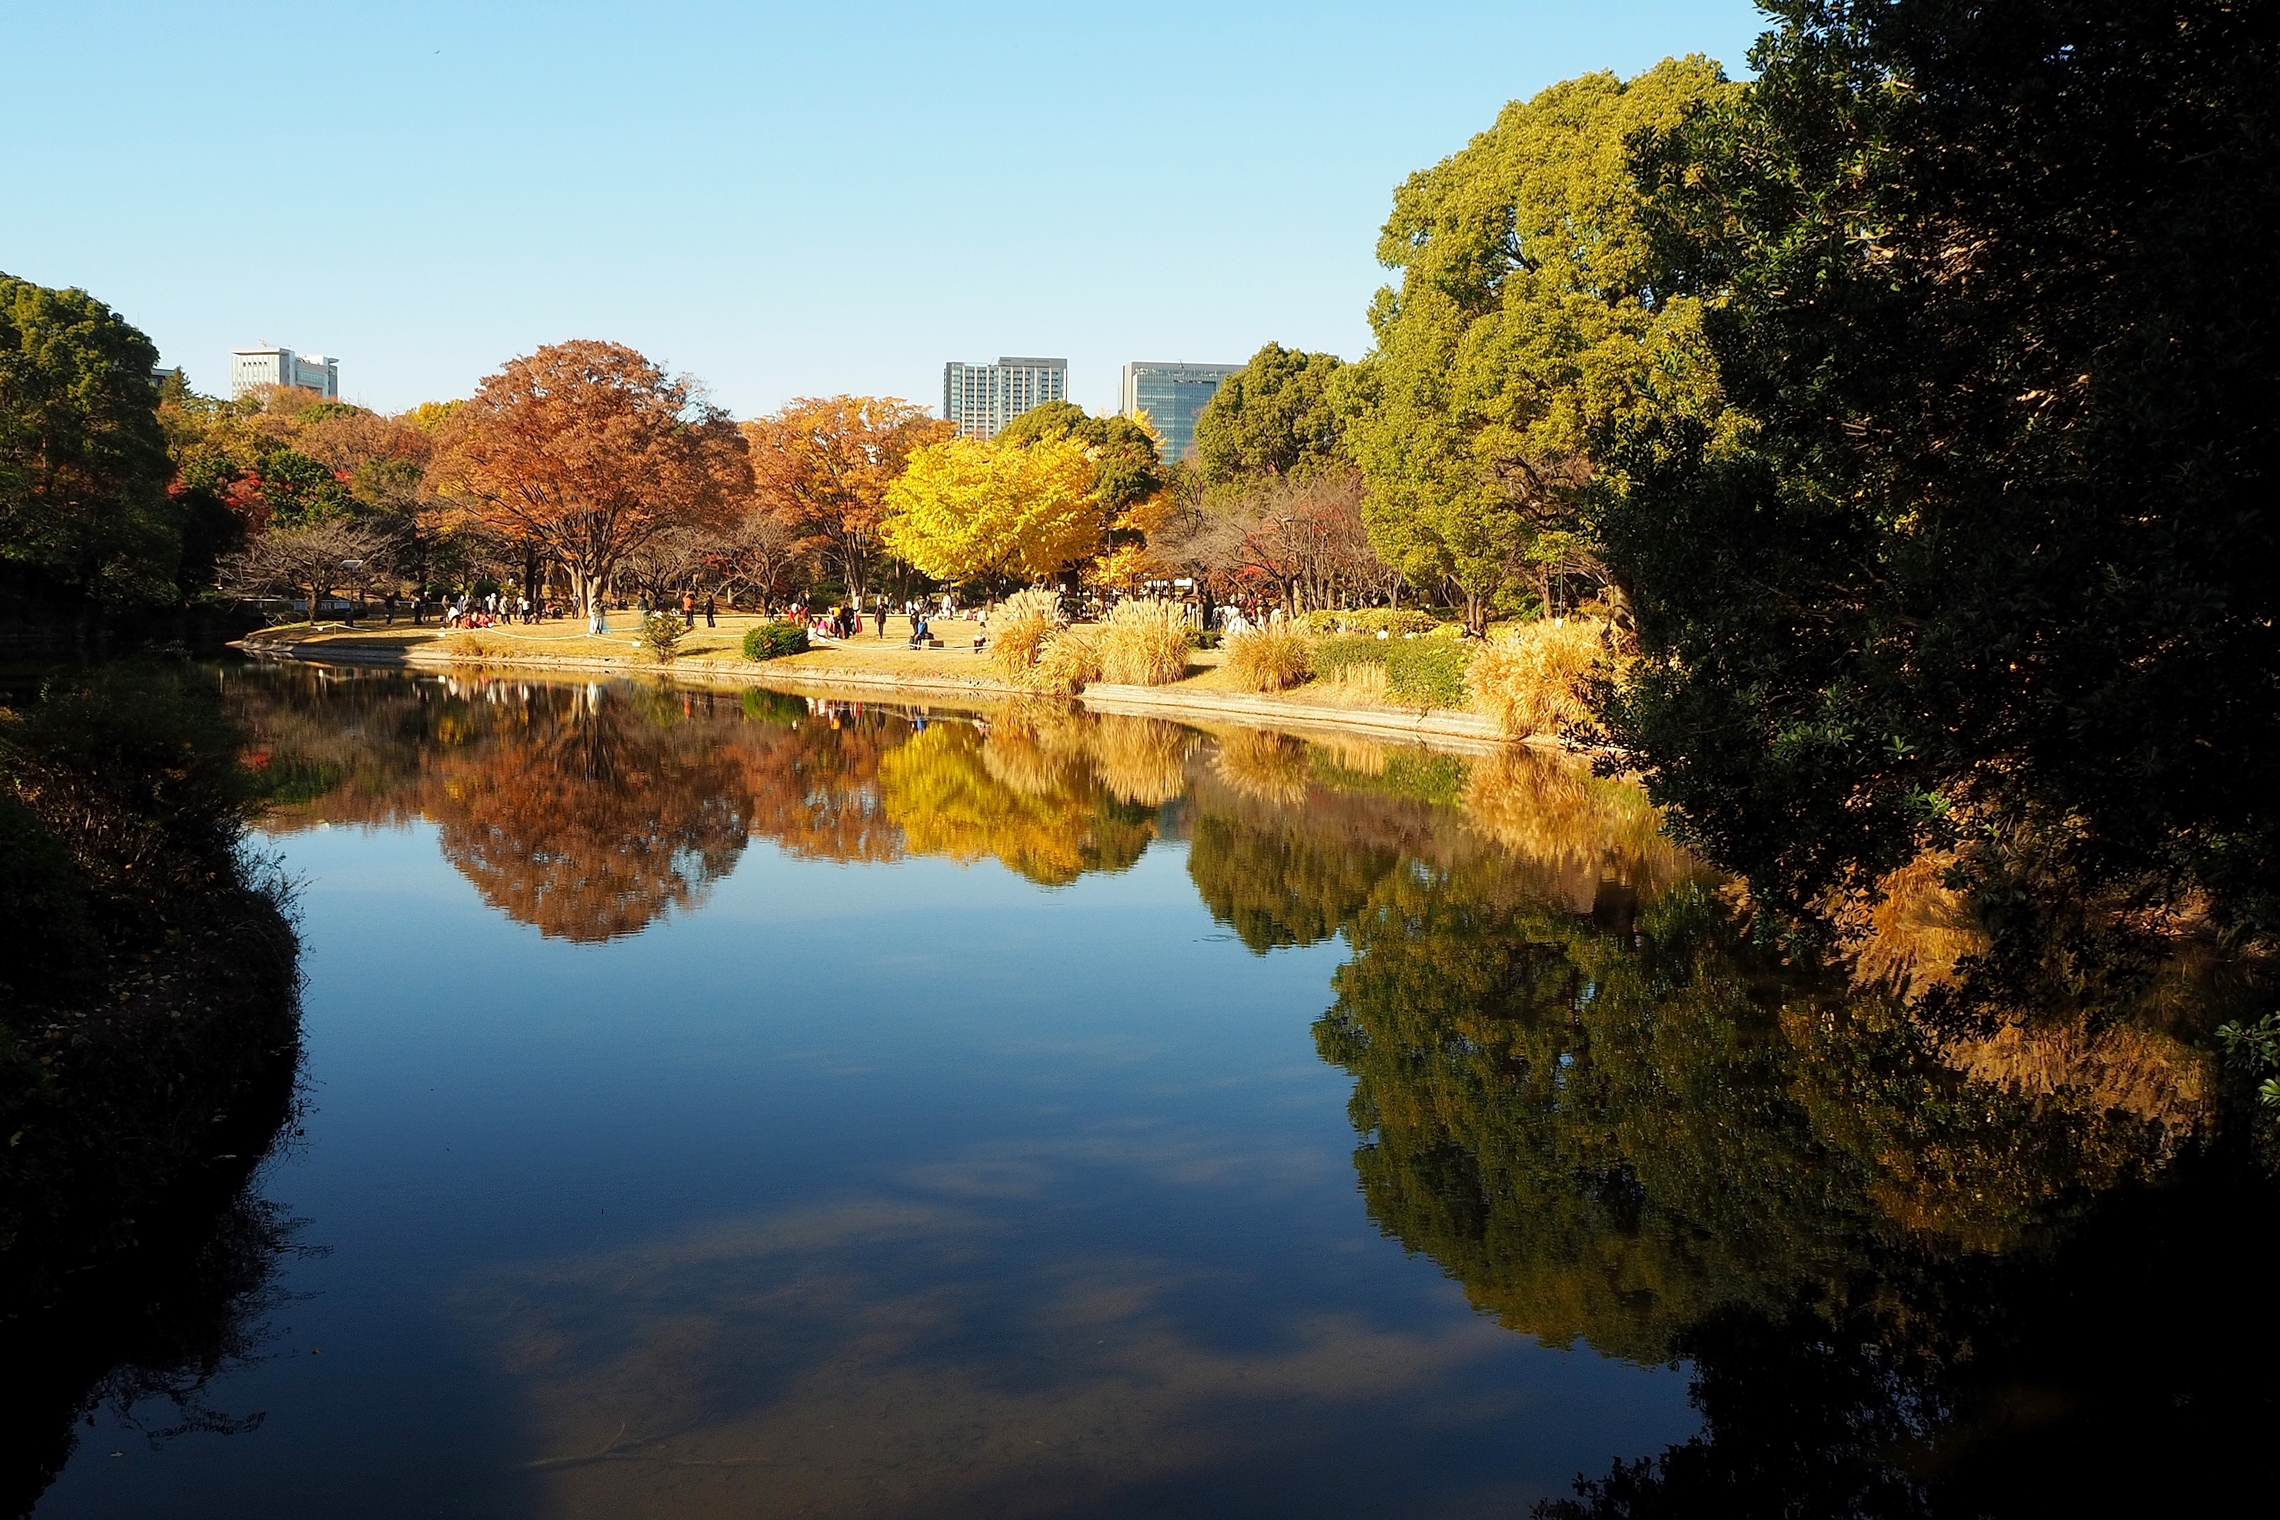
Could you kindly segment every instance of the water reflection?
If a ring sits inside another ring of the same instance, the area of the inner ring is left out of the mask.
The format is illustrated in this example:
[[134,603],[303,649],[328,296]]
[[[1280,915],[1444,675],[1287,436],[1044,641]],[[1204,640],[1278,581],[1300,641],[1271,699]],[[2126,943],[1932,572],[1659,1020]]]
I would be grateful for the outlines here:
[[[1211,915],[1256,955],[1343,940],[1314,1046],[1351,1081],[1352,1167],[1369,1220],[1453,1280],[1483,1317],[1463,1331],[1419,1337],[1262,1303],[1240,1337],[1211,1337],[1169,1306],[1210,1292],[1146,1249],[1042,1250],[1015,1225],[1025,1204],[1086,1189],[1065,1176],[1079,1143],[936,1157],[901,1192],[696,1228],[637,1248],[526,1263],[467,1285],[460,1308],[533,1391],[538,1473],[563,1511],[624,1513],[735,1506],[741,1468],[762,1468],[774,1502],[880,1513],[1066,1509],[1232,1478],[1245,1459],[1215,1422],[1231,1411],[1420,1399],[1505,1332],[1643,1367],[1689,1363],[1703,1434],[1660,1455],[1630,1452],[1560,1513],[2024,1513],[2074,1480],[2019,1476],[2060,1459],[2173,1493],[2239,1474],[2261,1404],[2227,1392],[2231,1344],[2261,1357],[2277,1338],[2253,1265],[2270,1260],[2271,1189],[2223,1136],[2216,1078],[2191,1021],[1934,1032],[1892,991],[1801,975],[1740,937],[1724,885],[1667,841],[1638,793],[1534,750],[1480,756],[1084,715],[1052,703],[959,714],[793,698],[261,672],[236,683],[272,783],[274,828],[432,819],[445,856],[494,909],[551,937],[608,941],[698,906],[757,838],[802,861],[989,860],[1045,889],[1131,868],[1160,842],[1184,846],[1187,876]],[[1179,1136],[1153,1133],[1137,1146],[1157,1163],[1182,1154]],[[661,1497],[660,1470],[724,1486]]]

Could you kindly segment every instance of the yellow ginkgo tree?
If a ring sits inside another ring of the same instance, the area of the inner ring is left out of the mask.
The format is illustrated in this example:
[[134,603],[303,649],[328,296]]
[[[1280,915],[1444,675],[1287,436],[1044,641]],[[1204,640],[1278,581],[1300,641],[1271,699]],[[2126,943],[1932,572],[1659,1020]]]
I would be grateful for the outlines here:
[[1002,445],[977,439],[956,438],[915,451],[885,494],[889,515],[881,530],[886,546],[928,576],[955,582],[1010,578],[1040,583],[1099,553],[1106,525],[1103,507],[1094,489],[1094,463],[1083,445],[1068,439],[1043,440],[1026,446]]

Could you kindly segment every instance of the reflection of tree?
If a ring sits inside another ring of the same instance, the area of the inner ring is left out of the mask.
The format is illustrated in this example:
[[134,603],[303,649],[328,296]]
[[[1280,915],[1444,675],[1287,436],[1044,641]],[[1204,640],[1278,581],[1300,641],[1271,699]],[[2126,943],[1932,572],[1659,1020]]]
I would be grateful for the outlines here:
[[749,835],[743,768],[699,728],[683,729],[660,714],[634,715],[599,693],[596,700],[546,714],[518,734],[434,753],[426,789],[445,855],[474,885],[487,903],[546,934],[590,943],[637,932],[668,908],[688,908],[733,867]]
[[[1938,1448],[1961,1474],[1981,1443],[2014,1438],[2006,1422],[2075,1417],[2002,1405],[2039,1377],[2107,1379],[2053,1350],[2121,1323],[2120,1307],[2052,1309],[2041,1349],[2021,1348],[2018,1324],[2043,1312],[2049,1274],[2095,1258],[2069,1240],[2082,1214],[2119,1208],[2176,1156],[2175,1110],[2132,1113],[2095,1082],[2026,1092],[1975,1080],[1892,1000],[1776,976],[1738,944],[1711,894],[1686,883],[1648,900],[1622,928],[1550,904],[1514,866],[1478,856],[1441,869],[1417,861],[1384,874],[1347,925],[1354,953],[1315,1032],[1322,1055],[1352,1073],[1357,1172],[1371,1215],[1388,1234],[1435,1259],[1478,1305],[1518,1331],[1643,1362],[1691,1358],[1712,1436],[1646,1466],[1622,1469],[1585,1495],[1592,1514],[1936,1514],[1936,1488],[1906,1454]],[[2144,1249],[2149,1295],[2180,1265]]]
[[1061,886],[1091,871],[1120,871],[1135,863],[1154,834],[1153,812],[1116,798],[1093,780],[1080,750],[1063,745],[1057,732],[1014,714],[994,724],[986,740],[967,724],[936,724],[884,757],[879,768],[880,795],[887,814],[902,830],[913,853],[948,855],[966,863],[989,856],[1037,883]]

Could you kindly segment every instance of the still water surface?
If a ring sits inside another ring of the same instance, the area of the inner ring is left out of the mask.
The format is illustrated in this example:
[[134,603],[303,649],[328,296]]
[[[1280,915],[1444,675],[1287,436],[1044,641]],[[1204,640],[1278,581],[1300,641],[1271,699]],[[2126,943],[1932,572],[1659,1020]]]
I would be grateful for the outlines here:
[[[1891,1455],[1963,1406],[1957,1348],[1994,1345],[1955,1290],[2024,1295],[2011,1263],[2062,1259],[2052,1220],[2164,1171],[2200,1119],[2184,1099],[1993,1082],[2001,1050],[1929,1050],[1888,1004],[1770,981],[1731,938],[1717,882],[1660,839],[1639,796],[1544,755],[1472,757],[1018,707],[971,715],[855,702],[287,670],[224,677],[276,799],[262,836],[303,884],[307,1111],[260,1186],[302,1222],[274,1280],[258,1348],[197,1391],[203,1433],[163,1399],[99,1410],[40,1515],[1474,1515],[1506,1513],[1699,1434],[1730,1384],[1776,1388],[1741,1400],[1835,1512],[1874,1510],[1918,1480]],[[2199,1058],[2147,1036],[2139,1064]]]

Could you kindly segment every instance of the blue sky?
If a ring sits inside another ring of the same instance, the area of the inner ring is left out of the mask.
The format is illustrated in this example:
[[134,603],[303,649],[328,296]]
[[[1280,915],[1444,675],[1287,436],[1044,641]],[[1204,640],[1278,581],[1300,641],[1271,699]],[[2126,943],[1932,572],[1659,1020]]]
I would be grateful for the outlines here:
[[1075,401],[1108,410],[1125,359],[1241,361],[1267,340],[1357,357],[1366,350],[1375,236],[1399,180],[1462,146],[1508,100],[1593,68],[1632,74],[1668,54],[1704,51],[1739,73],[1762,18],[1741,0],[1475,4],[807,5],[157,4],[0,0],[9,61],[0,135],[13,149],[0,214],[0,269],[46,284],[84,286],[141,326],[202,390],[221,387],[229,348],[262,340],[341,357],[344,394],[384,410],[464,393],[505,358],[566,337],[611,337],[698,376],[740,417],[804,394],[893,393],[938,406],[943,360],[1065,354]]

